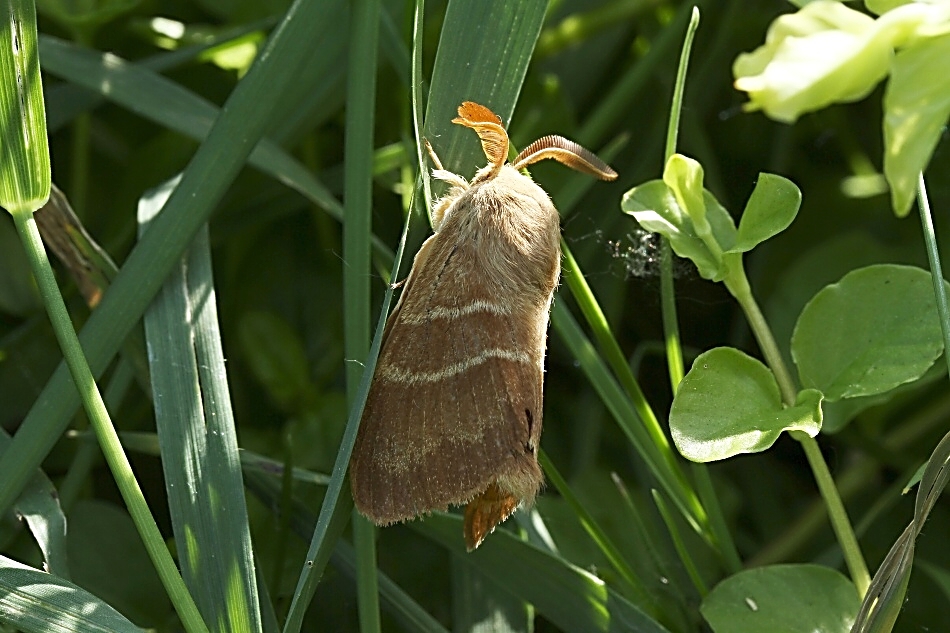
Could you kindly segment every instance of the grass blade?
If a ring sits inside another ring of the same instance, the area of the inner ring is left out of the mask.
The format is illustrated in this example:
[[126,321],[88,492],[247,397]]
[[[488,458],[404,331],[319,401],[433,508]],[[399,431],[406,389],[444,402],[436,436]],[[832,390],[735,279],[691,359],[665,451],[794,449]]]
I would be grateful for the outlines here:
[[[171,514],[184,577],[207,622],[223,623],[229,630],[261,631],[261,622],[242,477],[218,323],[207,228],[201,229],[192,247],[169,277],[145,314],[145,324],[155,405],[156,423]],[[139,210],[139,222],[143,235],[175,185],[174,181],[142,198]]]

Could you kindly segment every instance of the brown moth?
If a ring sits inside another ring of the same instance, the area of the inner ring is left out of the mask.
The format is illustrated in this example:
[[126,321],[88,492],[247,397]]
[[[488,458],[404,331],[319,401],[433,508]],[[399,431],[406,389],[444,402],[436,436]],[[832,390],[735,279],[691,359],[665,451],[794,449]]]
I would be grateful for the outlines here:
[[444,169],[430,146],[434,177],[453,185],[447,195],[436,203],[432,215],[435,232],[419,249],[397,305],[387,321],[377,367],[364,410],[350,465],[353,498],[359,511],[380,526],[404,521],[425,513],[465,504],[464,538],[470,551],[522,503],[531,504],[544,479],[536,457],[542,422],[542,382],[549,310],[560,273],[559,215],[546,193],[519,169],[548,157],[608,181],[617,173],[587,150],[559,136],[546,136],[531,144],[510,164],[506,164],[509,140],[500,118],[484,106],[465,101],[453,122],[476,130],[489,163],[469,181]]

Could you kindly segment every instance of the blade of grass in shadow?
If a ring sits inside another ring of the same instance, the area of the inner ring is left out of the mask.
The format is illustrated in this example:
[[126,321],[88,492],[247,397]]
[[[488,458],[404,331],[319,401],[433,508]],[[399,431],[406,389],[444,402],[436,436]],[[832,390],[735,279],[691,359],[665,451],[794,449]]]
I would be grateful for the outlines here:
[[[111,54],[91,51],[49,36],[41,38],[41,52],[48,71],[77,85],[96,91],[104,97],[160,125],[200,141],[206,138],[221,110],[214,104],[146,67],[127,62]],[[338,221],[343,221],[343,207],[322,182],[292,156],[271,140],[264,138],[258,142],[247,162],[298,192]],[[380,254],[391,258],[391,249],[374,237],[374,246]],[[329,59],[323,65],[330,66],[339,60]],[[338,20],[335,14],[329,17],[328,21]],[[307,75],[313,75],[316,71],[310,68]]]
[[703,580],[698,567],[684,541],[676,524],[676,518],[668,507],[661,493],[657,489],[651,490],[654,502],[665,523],[678,556],[700,596],[705,596],[708,592],[708,588]]
[[[155,396],[155,415],[169,507],[183,575],[206,621],[223,625],[229,630],[260,631],[262,627],[237,440],[218,321],[207,226],[203,227],[144,315],[152,389]],[[140,235],[144,235],[178,182],[171,181],[142,197],[138,212]]]
[[[67,523],[57,490],[50,479],[41,471],[37,471],[14,505],[14,511],[17,517],[26,524],[42,554],[44,570],[67,581],[70,577],[66,549]],[[0,451],[5,450],[10,441],[10,435],[0,427]]]
[[701,536],[707,533],[703,528],[705,516],[689,488],[678,485],[678,476],[669,470],[668,464],[657,452],[651,438],[639,420],[636,410],[604,363],[563,302],[555,301],[552,311],[552,322],[554,329],[564,341],[606,406],[643,459],[660,486],[670,495],[678,509],[697,534]]
[[[158,124],[199,141],[206,139],[221,110],[212,103],[159,74],[126,61],[112,54],[93,51],[47,36],[42,39],[41,50],[45,70],[75,84],[97,91],[110,100]],[[265,138],[259,141],[250,156],[248,162],[296,190],[340,221],[343,216],[342,207],[325,186],[298,162],[273,142]]]
[[487,628],[493,633],[531,633],[534,629],[535,609],[515,594],[506,591],[464,560],[468,553],[452,553],[450,562],[452,622],[453,631],[481,631]]
[[661,633],[667,630],[613,590],[597,577],[574,566],[560,558],[522,541],[508,530],[498,530],[475,551],[466,554],[464,540],[458,537],[462,529],[460,517],[441,513],[435,513],[424,521],[411,522],[411,528],[438,542],[506,590],[524,599],[534,605],[538,613],[562,630],[589,633],[596,631],[637,631],[641,633]]
[[[395,583],[380,571],[378,575],[380,593],[383,607],[408,631],[442,633],[446,631],[441,625]],[[247,488],[268,507],[275,508],[279,505],[280,491],[273,478],[256,472],[247,474]],[[313,533],[316,520],[309,507],[294,499],[290,511],[292,532],[304,540]],[[355,581],[356,575],[355,551],[344,541],[336,539],[331,558],[333,566]],[[352,504],[348,505],[341,500],[340,506],[351,508]]]
[[657,614],[650,609],[653,605],[648,592],[615,545],[576,495],[572,491],[543,449],[539,453],[539,461],[549,480],[572,509],[585,530],[636,598],[636,603],[650,613],[654,618]]
[[[114,354],[198,229],[208,218],[266,129],[269,118],[301,66],[312,61],[314,39],[320,40],[320,30],[337,28],[323,19],[328,9],[327,4],[298,0],[292,6],[251,68],[233,92],[204,142],[198,149],[166,207],[146,236],[132,251],[99,307],[93,312],[82,331],[80,339],[94,375],[101,373]],[[0,511],[7,509],[67,426],[79,403],[78,396],[65,365],[61,364],[50,379],[12,441],[11,448],[0,457],[0,479],[6,483],[0,490]]]
[[[356,361],[368,356],[370,337],[370,258],[374,150],[374,126],[376,99],[377,51],[380,10],[380,0],[354,0],[351,5],[345,128],[345,213],[343,225],[343,248],[344,340],[345,358],[351,360],[346,365],[346,389],[348,405],[352,410],[360,396],[360,384],[364,368]],[[354,509],[353,532],[357,570],[357,590],[360,630],[364,633],[374,633],[380,630],[375,538],[375,526]]]
[[[254,32],[270,29],[277,23],[274,17],[261,20],[227,29],[212,36],[208,40],[196,45],[182,47],[171,51],[165,51],[136,61],[135,64],[156,72],[164,72],[194,61],[198,57],[204,52],[233,40],[241,38]],[[48,119],[47,124],[51,134],[70,123],[80,114],[91,110],[105,102],[105,98],[99,93],[72,83],[63,83],[47,88],[45,93]],[[48,40],[60,41],[42,34],[40,38],[42,51]]]

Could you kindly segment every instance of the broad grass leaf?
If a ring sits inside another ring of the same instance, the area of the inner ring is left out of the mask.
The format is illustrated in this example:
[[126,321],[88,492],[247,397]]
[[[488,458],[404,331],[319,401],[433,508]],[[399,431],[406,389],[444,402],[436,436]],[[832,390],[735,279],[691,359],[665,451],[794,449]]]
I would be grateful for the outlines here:
[[51,182],[50,160],[42,86],[37,46],[37,27],[34,3],[30,0],[19,0],[5,3],[3,24],[0,28],[0,115],[2,122],[0,133],[0,205],[11,212],[32,212],[41,207],[49,197]]
[[716,348],[699,355],[681,384],[670,411],[671,436],[680,453],[688,459],[699,462],[721,460],[741,453],[760,452],[770,447],[784,430],[801,430],[814,437],[821,428],[820,393],[810,389],[801,392],[795,406],[784,408],[777,382],[769,369],[759,361],[733,348]]
[[800,633],[810,631],[825,633],[845,633],[850,630],[860,603],[857,591],[853,584],[839,572],[824,566],[812,565],[778,565],[746,570],[732,576],[719,583],[705,598],[700,608],[702,614],[716,633]]
[[104,601],[76,585],[48,573],[37,570],[0,555],[0,620],[26,633],[143,633],[144,629],[138,627]]
[[883,264],[858,269],[818,292],[802,311],[792,336],[791,349],[803,385],[821,390],[829,401],[852,397],[879,394],[920,378],[940,355],[943,347],[930,273],[917,267]]

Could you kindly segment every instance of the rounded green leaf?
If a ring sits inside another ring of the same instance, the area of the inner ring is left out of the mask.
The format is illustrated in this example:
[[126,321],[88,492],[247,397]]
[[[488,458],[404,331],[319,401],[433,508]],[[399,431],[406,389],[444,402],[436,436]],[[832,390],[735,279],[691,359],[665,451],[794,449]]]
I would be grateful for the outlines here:
[[778,565],[743,571],[728,578],[715,587],[704,599],[700,611],[715,633],[800,633],[804,632],[843,633],[849,632],[860,604],[857,590],[849,580],[833,569],[816,565]]
[[787,228],[795,218],[801,203],[801,191],[792,181],[777,175],[766,173],[760,173],[755,188],[748,201],[740,221],[737,240],[733,250],[737,252],[746,252]]
[[682,382],[670,411],[670,424],[673,441],[681,454],[692,461],[706,462],[724,459],[743,453],[760,452],[770,447],[784,430],[801,430],[814,437],[821,428],[821,394],[814,390],[806,390],[799,394],[799,400],[794,407],[783,407],[779,388],[771,371],[759,361],[733,348],[715,348],[700,355]]
[[879,394],[920,378],[940,355],[943,347],[930,273],[917,267],[884,264],[858,269],[818,292],[802,311],[792,336],[791,351],[803,385],[821,390],[827,400]]

